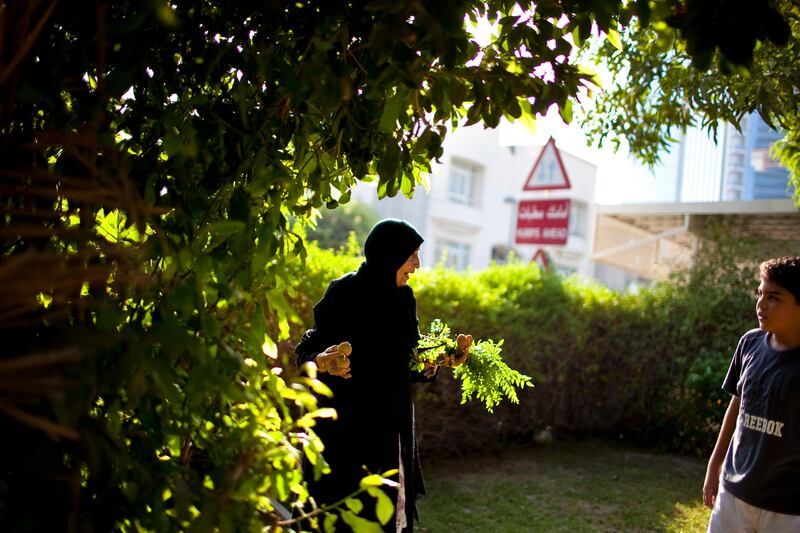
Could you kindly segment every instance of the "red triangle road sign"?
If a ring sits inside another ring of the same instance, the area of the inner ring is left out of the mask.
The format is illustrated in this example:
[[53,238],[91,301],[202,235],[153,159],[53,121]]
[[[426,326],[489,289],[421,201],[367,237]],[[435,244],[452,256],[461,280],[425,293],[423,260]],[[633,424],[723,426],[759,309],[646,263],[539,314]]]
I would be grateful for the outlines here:
[[550,264],[549,259],[547,253],[543,248],[539,248],[532,257],[531,262],[537,264],[541,270],[545,270],[549,269]]
[[558,189],[567,189],[571,188],[571,184],[567,174],[559,152],[555,144],[555,141],[551,136],[543,148],[536,161],[524,184],[523,190],[528,191]]

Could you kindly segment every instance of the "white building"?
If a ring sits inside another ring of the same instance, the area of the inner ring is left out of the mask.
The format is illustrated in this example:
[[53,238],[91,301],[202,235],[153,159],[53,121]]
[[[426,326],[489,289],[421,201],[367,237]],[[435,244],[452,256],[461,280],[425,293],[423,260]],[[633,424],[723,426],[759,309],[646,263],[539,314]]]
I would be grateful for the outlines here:
[[[546,250],[554,267],[562,272],[594,276],[593,264],[588,260],[594,234],[594,203],[596,167],[590,163],[563,151],[560,155],[572,187],[565,190],[539,191],[522,191],[523,187],[543,147],[501,146],[500,130],[486,129],[479,125],[459,128],[446,137],[441,164],[436,166],[430,179],[430,191],[418,188],[412,200],[401,197],[374,202],[381,217],[395,217],[407,220],[416,226],[426,239],[422,255],[422,265],[430,267],[443,260],[450,267],[458,269],[487,267],[492,261],[504,262],[510,250],[528,262],[540,247]],[[516,207],[522,199],[568,198],[571,202],[568,240],[564,246],[517,245],[515,241]],[[374,191],[368,191],[366,197],[375,199]],[[358,196],[363,200],[365,196],[363,192]]]

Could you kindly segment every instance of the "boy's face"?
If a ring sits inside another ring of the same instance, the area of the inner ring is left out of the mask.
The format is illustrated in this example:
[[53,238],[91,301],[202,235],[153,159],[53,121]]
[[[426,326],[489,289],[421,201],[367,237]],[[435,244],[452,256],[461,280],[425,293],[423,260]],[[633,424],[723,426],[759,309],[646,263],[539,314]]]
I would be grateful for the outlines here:
[[791,293],[775,282],[762,279],[758,289],[758,297],[756,309],[760,328],[779,337],[796,335],[800,327],[800,304]]

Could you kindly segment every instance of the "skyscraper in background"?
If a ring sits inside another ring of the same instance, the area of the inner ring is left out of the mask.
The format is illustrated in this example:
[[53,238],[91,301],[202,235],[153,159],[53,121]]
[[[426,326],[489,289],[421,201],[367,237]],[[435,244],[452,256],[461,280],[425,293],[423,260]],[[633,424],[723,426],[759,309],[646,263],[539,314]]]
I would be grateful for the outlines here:
[[791,197],[791,192],[787,186],[788,176],[788,170],[781,166],[770,154],[770,150],[776,141],[782,138],[783,134],[771,128],[761,120],[757,114],[751,114],[746,125],[746,150],[749,155],[749,166],[745,167],[743,194],[741,199],[752,200]]
[[704,202],[772,199],[791,198],[792,192],[788,186],[789,173],[771,155],[771,146],[782,137],[782,133],[771,128],[755,112],[745,117],[740,126],[741,132],[727,123],[718,130],[717,142],[708,134],[698,129],[692,129],[683,134],[674,151],[678,161],[674,168],[676,172],[676,202]]

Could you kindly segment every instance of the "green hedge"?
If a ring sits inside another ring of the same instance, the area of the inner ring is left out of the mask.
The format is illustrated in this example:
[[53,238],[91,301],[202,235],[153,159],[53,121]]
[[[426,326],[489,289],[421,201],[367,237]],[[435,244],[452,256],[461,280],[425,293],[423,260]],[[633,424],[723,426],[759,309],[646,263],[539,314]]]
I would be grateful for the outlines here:
[[[737,267],[709,260],[706,265],[696,265],[692,278],[678,279],[627,295],[571,278],[563,278],[522,263],[491,267],[482,271],[461,273],[441,268],[420,271],[412,278],[422,329],[434,318],[442,318],[456,332],[468,332],[479,338],[505,339],[504,356],[511,366],[533,377],[536,388],[523,390],[519,405],[500,405],[491,416],[478,403],[461,405],[458,387],[446,370],[435,385],[418,387],[416,401],[420,447],[427,453],[463,454],[498,446],[510,441],[531,440],[545,428],[556,435],[611,436],[674,451],[704,454],[711,449],[729,397],[719,388],[740,334],[754,326],[752,290],[755,285],[752,264]],[[306,267],[297,264],[294,300],[301,322],[292,333],[294,340],[312,322],[311,307],[322,295],[329,280],[355,268],[359,263],[358,248],[354,244],[338,253],[311,248]]]

